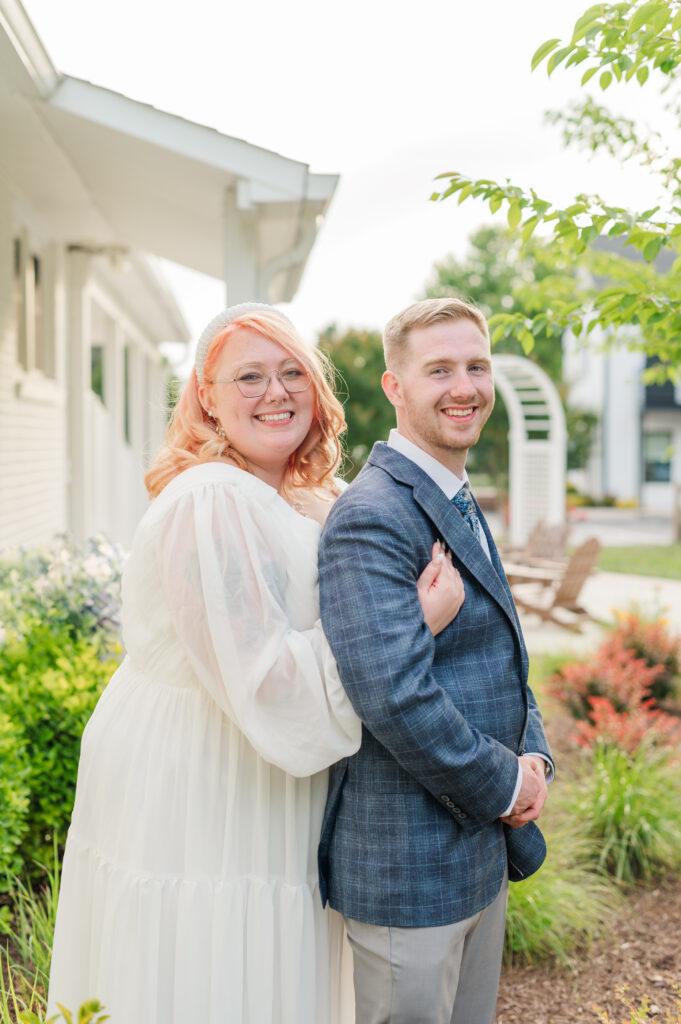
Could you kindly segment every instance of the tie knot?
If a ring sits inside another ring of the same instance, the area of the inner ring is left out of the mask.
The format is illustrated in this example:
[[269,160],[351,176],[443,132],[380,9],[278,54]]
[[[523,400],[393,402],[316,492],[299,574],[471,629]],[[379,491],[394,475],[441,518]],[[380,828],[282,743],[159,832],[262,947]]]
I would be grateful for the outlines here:
[[452,503],[463,512],[471,508],[475,508],[470,490],[469,482],[465,482],[457,492],[452,499]]

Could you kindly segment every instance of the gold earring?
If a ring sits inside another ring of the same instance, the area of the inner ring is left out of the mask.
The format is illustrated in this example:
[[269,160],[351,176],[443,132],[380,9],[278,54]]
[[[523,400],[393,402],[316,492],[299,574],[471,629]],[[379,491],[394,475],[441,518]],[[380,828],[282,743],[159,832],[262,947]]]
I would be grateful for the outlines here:
[[209,410],[208,413],[209,417],[213,420],[213,424],[215,431],[220,438],[225,441],[227,440],[226,434],[222,426],[217,420],[215,416],[214,410]]

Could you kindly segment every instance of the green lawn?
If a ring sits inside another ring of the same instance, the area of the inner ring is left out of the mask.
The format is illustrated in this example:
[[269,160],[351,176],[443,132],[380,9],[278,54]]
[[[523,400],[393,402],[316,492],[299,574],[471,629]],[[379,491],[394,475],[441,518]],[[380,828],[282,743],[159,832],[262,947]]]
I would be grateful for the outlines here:
[[598,564],[599,568],[605,571],[622,572],[642,575],[681,579],[681,543],[666,545],[650,545],[619,547],[604,547],[601,552]]

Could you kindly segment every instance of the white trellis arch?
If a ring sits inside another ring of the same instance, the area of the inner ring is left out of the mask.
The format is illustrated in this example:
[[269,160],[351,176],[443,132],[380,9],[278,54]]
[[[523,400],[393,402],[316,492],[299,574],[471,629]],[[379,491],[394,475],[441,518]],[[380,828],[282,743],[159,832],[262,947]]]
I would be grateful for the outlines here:
[[509,511],[510,515],[509,538],[512,545],[524,545],[536,523],[559,524],[565,522],[565,490],[567,435],[563,407],[555,386],[548,376],[536,363],[517,355],[499,354],[493,357],[495,385],[504,401],[509,419]]

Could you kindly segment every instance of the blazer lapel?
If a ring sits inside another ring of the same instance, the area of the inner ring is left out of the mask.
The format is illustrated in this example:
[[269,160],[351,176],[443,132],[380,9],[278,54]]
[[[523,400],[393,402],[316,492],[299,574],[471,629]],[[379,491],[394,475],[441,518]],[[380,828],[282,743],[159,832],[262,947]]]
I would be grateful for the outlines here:
[[524,651],[518,620],[507,586],[503,578],[503,571],[495,545],[484,517],[478,508],[482,527],[485,531],[492,557],[491,562],[471,530],[439,486],[413,462],[383,442],[378,442],[374,447],[368,461],[382,468],[397,480],[412,487],[414,499],[433,522],[441,538],[471,573],[480,585],[484,587],[499,605],[511,622],[520,642],[520,649]]

